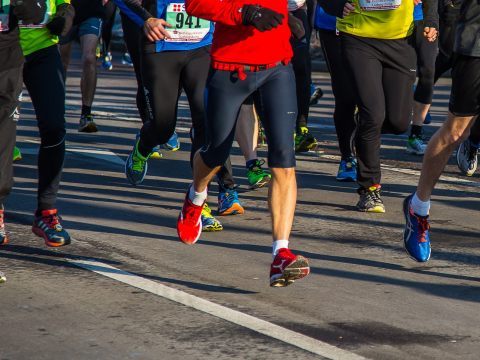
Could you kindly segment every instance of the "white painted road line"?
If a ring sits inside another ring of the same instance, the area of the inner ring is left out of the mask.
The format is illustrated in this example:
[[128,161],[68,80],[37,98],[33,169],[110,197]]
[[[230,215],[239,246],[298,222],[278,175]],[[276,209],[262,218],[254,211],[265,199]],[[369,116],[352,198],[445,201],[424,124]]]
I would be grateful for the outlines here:
[[360,360],[365,358],[312,338],[246,314],[209,301],[187,293],[141,277],[114,267],[94,259],[78,259],[66,258],[67,261],[77,266],[118,281],[162,297],[175,302],[195,309],[257,332],[318,355],[334,360]]

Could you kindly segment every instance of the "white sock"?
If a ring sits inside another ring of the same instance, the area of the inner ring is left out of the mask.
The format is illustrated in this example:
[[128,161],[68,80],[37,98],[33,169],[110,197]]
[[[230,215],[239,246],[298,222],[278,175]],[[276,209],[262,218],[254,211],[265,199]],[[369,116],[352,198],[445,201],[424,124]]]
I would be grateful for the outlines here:
[[284,248],[288,248],[289,242],[288,240],[277,240],[273,241],[272,250],[272,254],[274,258],[278,253],[280,249]]
[[419,215],[420,216],[426,216],[429,214],[430,206],[430,200],[426,201],[422,201],[422,200],[418,198],[417,193],[415,193],[411,201],[411,206],[415,214]]
[[198,206],[202,206],[207,198],[207,188],[202,192],[197,192],[194,190],[193,183],[190,187],[189,192],[189,198],[190,200],[193,204]]

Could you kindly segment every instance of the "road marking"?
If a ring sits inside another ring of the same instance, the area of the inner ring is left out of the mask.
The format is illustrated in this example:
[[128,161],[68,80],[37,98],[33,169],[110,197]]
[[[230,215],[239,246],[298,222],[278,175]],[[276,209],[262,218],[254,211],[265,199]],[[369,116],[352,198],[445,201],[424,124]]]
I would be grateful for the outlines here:
[[143,290],[175,302],[214,316],[294,346],[318,355],[334,360],[360,360],[365,358],[315,339],[252,316],[209,301],[187,293],[141,277],[114,267],[105,263],[92,259],[80,259],[66,258],[67,261],[77,266],[118,281]]

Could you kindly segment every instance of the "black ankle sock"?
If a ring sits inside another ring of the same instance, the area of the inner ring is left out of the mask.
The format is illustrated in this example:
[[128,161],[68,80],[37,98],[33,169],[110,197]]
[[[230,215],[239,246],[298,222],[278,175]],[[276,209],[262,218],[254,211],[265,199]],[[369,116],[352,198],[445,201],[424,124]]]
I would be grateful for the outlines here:
[[413,136],[418,137],[420,137],[422,134],[422,126],[416,125],[412,125],[411,128],[411,132],[410,136],[413,137]]
[[81,115],[83,116],[92,114],[91,113],[91,106],[82,105]]

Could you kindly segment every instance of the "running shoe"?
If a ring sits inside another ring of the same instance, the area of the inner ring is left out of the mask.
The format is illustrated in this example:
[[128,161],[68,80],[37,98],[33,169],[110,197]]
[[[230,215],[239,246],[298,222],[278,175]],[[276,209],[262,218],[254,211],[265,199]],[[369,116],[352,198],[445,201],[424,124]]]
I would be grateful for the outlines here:
[[295,152],[299,153],[303,152],[307,152],[311,150],[315,149],[318,144],[318,143],[314,136],[310,134],[308,128],[306,127],[301,127],[300,132],[295,134]]
[[467,139],[461,143],[457,151],[457,155],[456,157],[458,166],[460,170],[464,175],[469,176],[473,176],[477,168],[478,160],[478,148],[472,145],[470,139]]
[[5,283],[7,279],[4,273],[2,272],[0,272],[0,284]]
[[310,271],[308,260],[304,257],[300,255],[295,255],[287,248],[281,248],[275,257],[271,265],[270,276],[270,286],[275,287],[284,287],[292,284],[295,280],[300,279],[308,275]]
[[48,210],[43,210],[39,213],[36,214],[32,228],[32,232],[36,235],[43,238],[47,246],[54,247],[58,247],[70,244],[71,243],[71,239],[67,231],[62,227],[58,213],[57,209],[52,209]]
[[200,236],[202,231],[202,227],[201,214],[204,206],[198,206],[192,203],[188,196],[188,190],[181,210],[177,222],[177,233],[181,241],[186,244],[191,245],[197,242]]
[[244,209],[240,203],[236,189],[220,189],[218,196],[218,215],[223,216],[231,215],[244,214]]
[[257,144],[258,147],[266,147],[267,145],[267,141],[264,129],[262,126],[259,126],[259,128]]
[[0,245],[4,245],[8,243],[8,238],[5,230],[4,219],[4,210],[0,210]]
[[427,145],[424,141],[424,139],[420,136],[409,136],[406,146],[406,152],[410,154],[420,155],[424,155]]
[[355,182],[357,178],[357,165],[356,160],[354,157],[350,157],[346,159],[342,159],[339,165],[339,166],[336,178],[337,181],[350,182]]
[[168,143],[163,144],[163,146],[166,150],[171,151],[176,151],[180,149],[180,142],[178,136],[176,132],[173,133],[173,134],[167,142]]
[[431,123],[432,122],[432,118],[430,113],[428,111],[424,120],[424,124],[427,125]]
[[420,216],[414,213],[411,205],[413,194],[403,200],[403,210],[406,223],[403,236],[405,250],[411,258],[419,262],[425,262],[429,260],[431,253],[431,248],[429,234],[430,224],[429,226],[428,216]]
[[357,204],[357,210],[364,212],[381,213],[385,213],[385,207],[380,195],[381,189],[381,184],[377,184],[373,185],[367,189],[363,188],[359,188],[357,191],[360,196],[360,198]]
[[99,59],[101,56],[101,47],[100,42],[98,42],[96,48],[95,53],[96,59]]
[[13,162],[22,160],[22,155],[20,149],[16,146],[14,146],[13,155]]
[[122,57],[122,61],[121,61],[123,65],[127,65],[131,67],[133,67],[133,62],[132,62],[130,54],[127,52],[125,52]]
[[112,60],[112,56],[110,52],[109,52],[103,57],[102,62],[102,67],[106,70],[112,70],[113,68]]
[[93,115],[89,114],[90,115],[82,115],[80,119],[78,130],[79,132],[92,133],[97,132],[98,130],[96,123],[94,122]]
[[250,166],[247,170],[247,177],[249,184],[249,189],[255,189],[260,188],[264,186],[270,182],[271,176],[269,173],[262,169],[262,167],[266,162],[263,160],[256,160],[254,164]]
[[319,99],[323,97],[323,92],[321,88],[319,87],[315,87],[312,83],[311,85],[311,94],[310,101],[309,105],[311,106],[317,104],[319,100]]
[[160,152],[160,148],[159,146],[155,146],[152,150],[151,155],[150,153],[150,158],[155,159],[159,159],[163,157],[162,153]]
[[223,230],[223,227],[221,223],[211,214],[211,210],[207,203],[205,203],[202,210],[201,215],[202,231],[207,232],[212,232],[219,231]]
[[139,138],[135,143],[134,147],[125,164],[125,174],[128,181],[134,186],[142,183],[146,175],[148,168],[148,160],[152,154],[149,154],[146,158],[141,154],[138,148],[140,140]]

